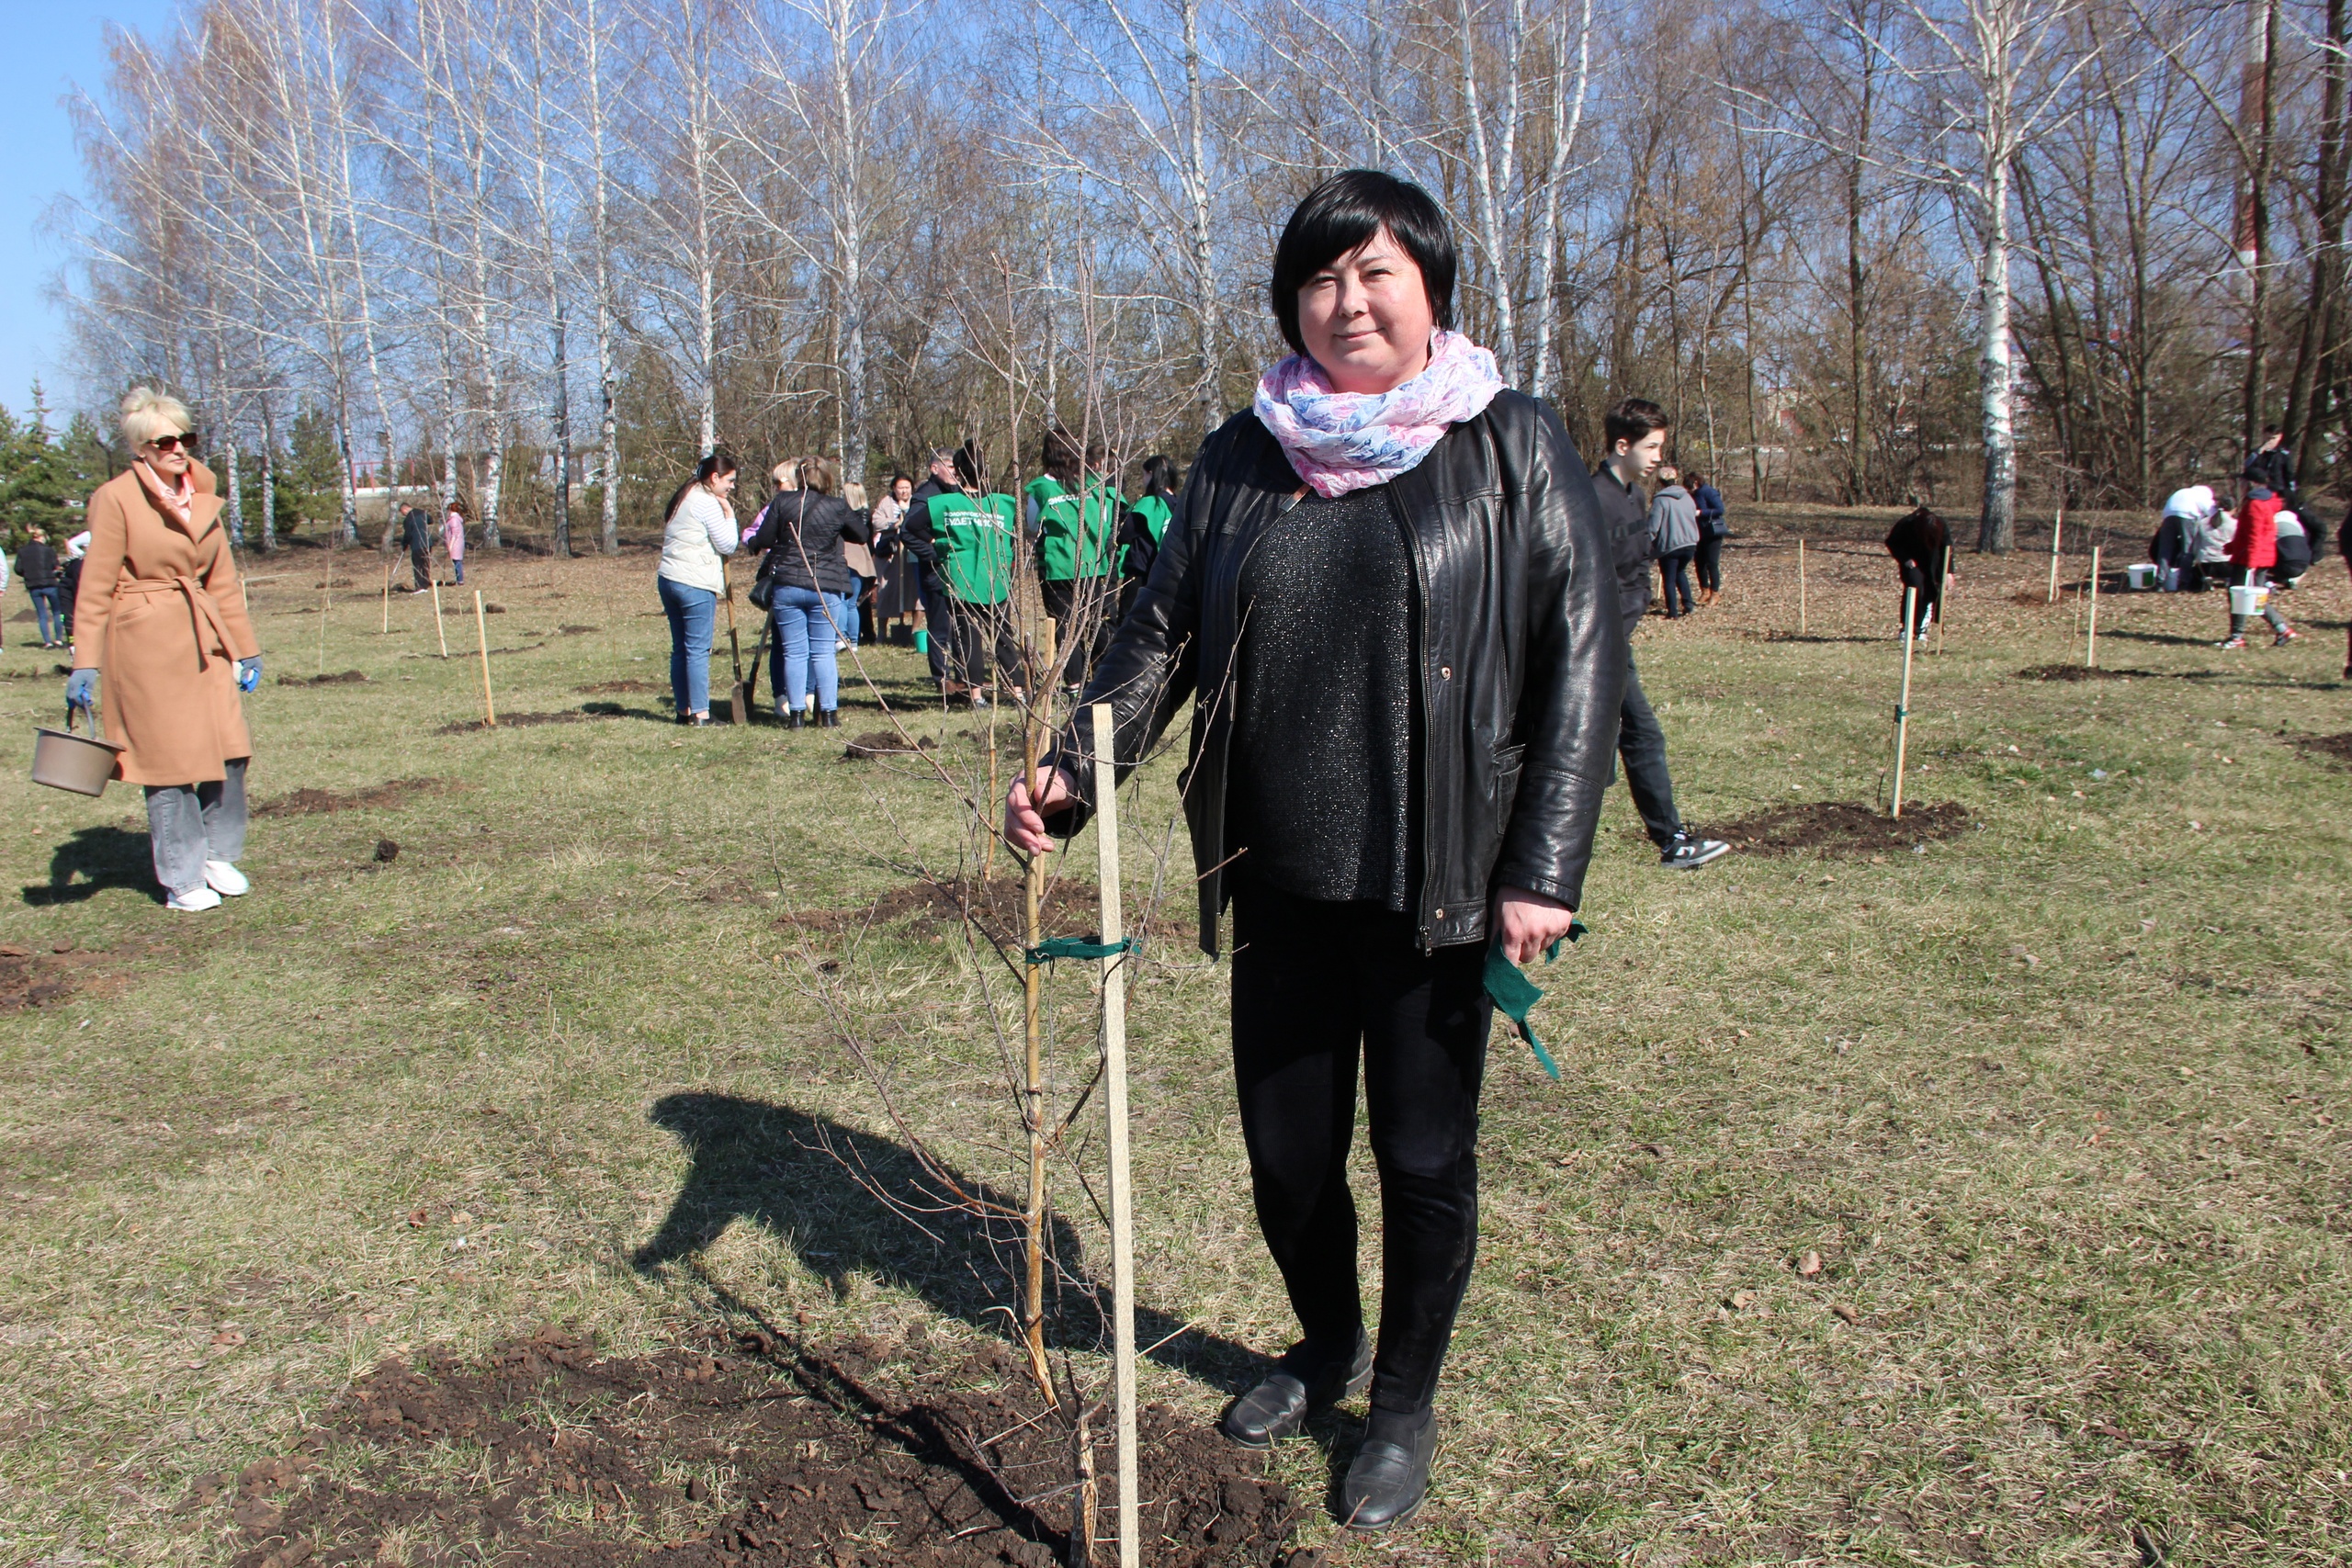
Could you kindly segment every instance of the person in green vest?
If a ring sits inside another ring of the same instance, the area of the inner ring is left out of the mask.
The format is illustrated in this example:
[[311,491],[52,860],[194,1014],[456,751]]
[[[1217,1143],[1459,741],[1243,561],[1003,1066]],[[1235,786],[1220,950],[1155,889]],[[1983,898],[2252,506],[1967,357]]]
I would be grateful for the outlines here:
[[999,679],[1009,680],[1019,701],[1020,649],[1013,635],[1012,570],[1019,532],[1018,508],[1012,495],[986,492],[977,447],[968,442],[954,453],[955,485],[913,502],[901,529],[910,548],[929,553],[935,561],[948,622],[944,697],[967,696],[974,708],[986,708],[990,700],[984,688]]
[[1144,484],[1140,495],[1127,508],[1118,534],[1122,581],[1118,618],[1124,622],[1144,583],[1148,581],[1181,486],[1181,476],[1173,460],[1162,454],[1148,457],[1142,466]]
[[1044,437],[1041,457],[1045,472],[1024,487],[1023,518],[1025,530],[1036,542],[1041,600],[1055,626],[1055,653],[1063,660],[1064,684],[1073,689],[1082,684],[1107,640],[1115,612],[1117,548],[1115,537],[1123,505],[1115,488],[1099,472],[1104,455],[1099,443],[1086,449],[1066,430],[1056,427]]

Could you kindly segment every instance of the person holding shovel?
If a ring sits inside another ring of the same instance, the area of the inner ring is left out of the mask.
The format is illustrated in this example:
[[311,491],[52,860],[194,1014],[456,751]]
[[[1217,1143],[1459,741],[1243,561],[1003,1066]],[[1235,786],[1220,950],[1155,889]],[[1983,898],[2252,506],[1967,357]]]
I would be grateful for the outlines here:
[[106,738],[125,747],[114,776],[145,786],[153,868],[172,910],[198,913],[250,890],[240,869],[247,824],[245,777],[252,749],[239,695],[258,684],[263,659],[244,605],[211,474],[192,459],[189,413],[180,401],[141,386],[120,401],[120,434],[135,456],[130,468],[92,492],[87,510],[91,538],[75,604],[74,669],[66,684],[67,704],[87,709],[96,702],[103,671]]
[[[1425,1499],[1439,1434],[1433,1399],[1476,1250],[1478,1106],[1493,1006],[1484,984],[1490,955],[1521,964],[1570,933],[1611,767],[1627,654],[1609,539],[1588,473],[1555,412],[1503,385],[1492,355],[1452,329],[1456,253],[1448,220],[1423,189],[1383,173],[1356,170],[1323,181],[1293,211],[1273,258],[1270,302],[1292,354],[1261,378],[1253,411],[1230,419],[1200,450],[1148,581],[1092,676],[1072,733],[1007,797],[1005,835],[1017,851],[1041,854],[1089,816],[1095,747],[1108,744],[1122,776],[1138,763],[1188,696],[1195,703],[1185,806],[1199,878],[1201,946],[1214,955],[1224,907],[1233,908],[1232,1052],[1258,1219],[1302,1327],[1301,1337],[1222,1418],[1229,1440],[1265,1449],[1340,1400],[1370,1389],[1370,1420],[1340,1493],[1343,1523],[1374,1531],[1408,1518]],[[1355,1207],[1345,1171],[1362,1073],[1382,1201],[1383,1283],[1376,1353],[1362,1321]],[[1093,736],[1086,704],[1112,704],[1116,737]]]

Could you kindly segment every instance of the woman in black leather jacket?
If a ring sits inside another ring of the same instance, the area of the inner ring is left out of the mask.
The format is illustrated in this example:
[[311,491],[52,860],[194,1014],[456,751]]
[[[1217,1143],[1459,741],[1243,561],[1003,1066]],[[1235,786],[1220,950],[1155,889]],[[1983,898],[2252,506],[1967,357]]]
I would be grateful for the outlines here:
[[[1195,699],[1184,800],[1201,885],[1201,944],[1214,954],[1223,903],[1234,904],[1233,1053],[1258,1217],[1305,1333],[1267,1379],[1227,1411],[1227,1436],[1260,1448],[1296,1432],[1308,1415],[1370,1386],[1371,1421],[1340,1494],[1343,1523],[1377,1530],[1411,1515],[1425,1495],[1437,1432],[1431,1400],[1476,1248],[1477,1107],[1492,1013],[1482,974],[1489,942],[1520,963],[1569,931],[1610,771],[1626,657],[1611,549],[1588,475],[1554,412],[1501,385],[1491,356],[1450,329],[1455,257],[1446,220],[1423,190],[1384,175],[1358,170],[1326,180],[1293,213],[1274,258],[1272,305],[1295,354],[1261,379],[1256,405],[1212,435],[1193,467],[1148,582],[1095,671],[1085,700],[1114,705],[1120,773],[1135,766],[1188,697]],[[1007,838],[1033,854],[1084,821],[1095,739],[1082,716],[1035,781],[1015,784],[1007,802]],[[1381,1186],[1385,1276],[1376,1358],[1364,1337],[1357,1284],[1356,1215],[1344,1172],[1361,1064]]]
[[843,602],[856,585],[842,551],[845,541],[865,544],[871,540],[870,514],[853,511],[835,492],[840,489],[839,468],[831,459],[807,458],[797,463],[798,490],[780,489],[761,513],[755,531],[743,542],[746,548],[765,551],[759,575],[771,584],[771,615],[775,624],[771,681],[778,716],[790,728],[803,728],[803,704],[813,689],[819,727],[839,726],[837,645],[849,616]]

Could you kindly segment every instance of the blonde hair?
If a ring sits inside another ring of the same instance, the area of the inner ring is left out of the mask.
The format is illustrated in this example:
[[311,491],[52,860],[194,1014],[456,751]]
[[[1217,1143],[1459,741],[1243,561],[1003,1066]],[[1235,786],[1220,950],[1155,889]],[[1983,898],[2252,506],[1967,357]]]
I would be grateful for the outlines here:
[[798,487],[799,463],[796,460],[787,460],[775,465],[772,471],[772,479],[779,489],[791,489]]
[[842,490],[843,499],[854,509],[865,510],[868,504],[866,489],[863,483],[856,481],[846,482]]
[[144,385],[136,387],[124,396],[119,404],[119,430],[126,443],[135,449],[165,434],[187,434],[192,428],[192,419],[186,406],[178,400]]
[[830,496],[837,493],[840,488],[841,475],[840,467],[829,458],[812,457],[799,460],[801,487]]

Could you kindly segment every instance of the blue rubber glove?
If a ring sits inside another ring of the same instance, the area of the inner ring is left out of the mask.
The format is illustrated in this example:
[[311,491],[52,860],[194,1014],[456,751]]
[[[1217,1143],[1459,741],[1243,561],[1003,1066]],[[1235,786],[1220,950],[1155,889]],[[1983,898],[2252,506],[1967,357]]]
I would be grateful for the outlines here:
[[71,672],[65,686],[65,699],[68,706],[87,709],[94,707],[96,696],[99,672],[96,668],[85,668]]
[[237,683],[241,692],[250,693],[255,690],[260,682],[263,667],[262,657],[257,655],[239,660],[237,666]]

